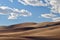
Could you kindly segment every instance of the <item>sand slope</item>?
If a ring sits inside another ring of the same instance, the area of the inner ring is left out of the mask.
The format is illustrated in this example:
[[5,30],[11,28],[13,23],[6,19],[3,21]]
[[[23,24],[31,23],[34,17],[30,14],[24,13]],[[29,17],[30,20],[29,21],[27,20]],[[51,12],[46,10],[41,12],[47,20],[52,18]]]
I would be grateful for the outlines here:
[[29,23],[25,23],[12,25],[7,27],[0,27],[0,40],[60,40],[60,22],[50,22],[36,23],[31,22]]

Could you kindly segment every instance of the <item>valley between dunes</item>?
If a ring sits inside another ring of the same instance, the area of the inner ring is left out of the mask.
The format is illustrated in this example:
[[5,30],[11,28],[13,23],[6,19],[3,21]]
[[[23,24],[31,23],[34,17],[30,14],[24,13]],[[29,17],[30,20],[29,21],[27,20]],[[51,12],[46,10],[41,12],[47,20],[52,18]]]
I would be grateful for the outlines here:
[[39,23],[27,22],[28,23],[23,23],[19,24],[11,25],[7,27],[5,26],[0,27],[0,40],[60,40],[60,22],[47,22]]

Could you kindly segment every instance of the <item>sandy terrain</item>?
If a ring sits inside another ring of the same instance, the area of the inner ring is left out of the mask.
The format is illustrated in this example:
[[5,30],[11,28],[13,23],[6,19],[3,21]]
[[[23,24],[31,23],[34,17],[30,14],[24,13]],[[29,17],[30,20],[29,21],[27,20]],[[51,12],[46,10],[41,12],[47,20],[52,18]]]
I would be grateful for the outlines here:
[[29,23],[25,23],[19,24],[11,25],[7,27],[6,26],[2,27],[0,27],[0,40],[60,40],[60,22],[50,22],[36,23],[31,22]]

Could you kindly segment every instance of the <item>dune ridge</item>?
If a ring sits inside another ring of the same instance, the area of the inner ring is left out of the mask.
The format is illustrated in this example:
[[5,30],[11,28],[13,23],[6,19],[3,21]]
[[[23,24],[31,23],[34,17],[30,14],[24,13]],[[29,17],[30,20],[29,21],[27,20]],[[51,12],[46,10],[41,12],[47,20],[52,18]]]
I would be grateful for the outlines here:
[[60,22],[48,22],[38,23],[30,22],[26,22],[28,23],[23,23],[19,24],[11,25],[7,27],[6,26],[2,27],[0,27],[0,40],[60,40]]

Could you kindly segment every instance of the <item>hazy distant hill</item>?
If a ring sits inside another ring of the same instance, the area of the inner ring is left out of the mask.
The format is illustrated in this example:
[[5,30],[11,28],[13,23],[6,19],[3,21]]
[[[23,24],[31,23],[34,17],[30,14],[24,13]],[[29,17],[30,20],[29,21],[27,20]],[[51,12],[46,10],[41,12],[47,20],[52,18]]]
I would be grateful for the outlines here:
[[6,26],[4,27],[0,27],[0,40],[60,40],[60,22],[49,22],[37,23],[29,22],[27,23],[23,23],[19,24],[11,25],[7,27]]

